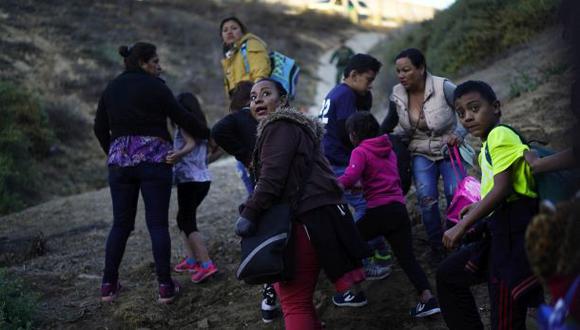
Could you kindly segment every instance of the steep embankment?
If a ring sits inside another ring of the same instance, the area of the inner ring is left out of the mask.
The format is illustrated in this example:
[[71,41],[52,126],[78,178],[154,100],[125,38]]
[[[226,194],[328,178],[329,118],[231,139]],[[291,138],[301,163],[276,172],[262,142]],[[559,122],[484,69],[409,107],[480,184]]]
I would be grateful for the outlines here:
[[[219,33],[219,23],[223,18],[234,14],[244,21],[250,30],[264,39],[271,49],[279,50],[295,58],[302,67],[296,105],[309,105],[313,97],[313,87],[318,78],[315,72],[319,53],[337,42],[339,38],[357,31],[347,20],[308,12],[300,15],[286,14],[283,9],[274,9],[258,2],[237,1],[217,2],[208,0],[188,1],[184,0],[156,1],[112,0],[95,2],[54,0],[44,1],[22,0],[6,0],[0,2],[0,81],[0,102],[14,102],[14,95],[3,95],[4,86],[8,84],[25,93],[24,99],[31,99],[47,121],[33,126],[23,113],[6,117],[4,108],[0,109],[4,120],[0,125],[0,196],[10,195],[29,205],[58,196],[82,192],[105,186],[106,176],[102,153],[92,134],[91,124],[98,99],[106,84],[122,70],[122,62],[116,48],[142,40],[156,43],[164,72],[163,77],[174,92],[191,91],[199,95],[211,123],[225,114],[226,106],[221,63],[222,51]],[[27,132],[40,129],[51,129],[55,134],[47,147],[40,154],[27,146]],[[4,172],[33,167],[39,178],[27,181]],[[0,213],[12,210],[14,205],[3,208],[0,202]],[[22,185],[31,186],[29,190],[20,189]]]
[[[170,307],[155,304],[156,286],[148,235],[141,208],[138,214],[135,230],[129,242],[121,270],[121,280],[125,288],[115,305],[100,304],[97,299],[104,254],[104,244],[110,224],[112,211],[107,189],[55,200],[0,219],[0,250],[4,251],[0,262],[8,265],[11,272],[32,283],[33,288],[42,294],[40,310],[36,317],[41,328],[121,327],[174,328],[200,328],[235,329],[240,328],[263,329],[281,328],[282,324],[280,320],[271,325],[263,325],[259,317],[259,288],[241,284],[233,276],[239,257],[238,239],[232,233],[232,224],[237,212],[237,203],[244,198],[244,191],[230,162],[222,161],[210,166],[214,176],[211,192],[200,208],[198,218],[200,229],[207,239],[210,252],[222,274],[204,284],[193,285],[186,275],[176,275],[185,287],[182,296]],[[445,329],[440,317],[414,321],[407,316],[407,309],[415,303],[415,293],[401,269],[395,265],[394,273],[387,280],[364,283],[370,305],[361,309],[337,309],[329,301],[333,288],[322,276],[315,300],[320,315],[330,329]],[[535,88],[505,102],[504,115],[506,121],[516,121],[531,132],[542,129],[555,145],[562,134],[561,123],[570,121],[566,111],[568,97],[564,88],[569,72],[556,72],[541,80]],[[522,65],[527,74],[533,74],[532,63],[538,63],[538,73],[545,63],[563,63],[554,55],[564,53],[563,45],[558,41],[558,30],[550,30],[501,60],[473,73],[470,77],[487,80],[498,89],[499,95],[509,96],[509,84],[505,84],[506,72],[513,72],[513,77],[518,77],[518,65]],[[424,233],[422,226],[414,226],[415,250],[432,281],[434,274],[433,269],[428,266]],[[172,225],[173,263],[181,254],[181,245],[176,227]],[[476,291],[480,308],[485,317],[488,309],[485,287],[477,287]],[[174,199],[169,216],[173,219],[176,211]]]

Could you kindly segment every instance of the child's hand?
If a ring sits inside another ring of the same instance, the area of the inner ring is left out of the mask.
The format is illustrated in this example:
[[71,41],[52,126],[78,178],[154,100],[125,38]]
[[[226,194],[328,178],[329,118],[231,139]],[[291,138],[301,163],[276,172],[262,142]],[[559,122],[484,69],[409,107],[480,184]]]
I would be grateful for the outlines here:
[[170,164],[174,164],[176,163],[182,158],[183,154],[178,151],[172,150],[173,151],[169,151],[166,157],[166,163]]
[[460,222],[453,227],[445,232],[443,236],[443,245],[448,249],[452,249],[457,246],[463,237],[465,233],[465,229],[464,225]]
[[473,209],[477,204],[478,203],[473,203],[468,205],[461,210],[459,214],[460,219],[461,219]]
[[444,135],[442,139],[443,143],[452,146],[459,146],[462,142],[462,138],[453,133],[449,133],[451,134]]

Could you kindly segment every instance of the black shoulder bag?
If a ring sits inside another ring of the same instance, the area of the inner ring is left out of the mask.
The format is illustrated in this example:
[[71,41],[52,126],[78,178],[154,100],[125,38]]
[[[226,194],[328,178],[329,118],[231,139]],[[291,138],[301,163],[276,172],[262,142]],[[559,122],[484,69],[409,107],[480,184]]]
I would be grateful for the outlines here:
[[242,280],[249,284],[257,284],[272,283],[291,280],[294,275],[294,262],[293,249],[291,244],[292,220],[300,198],[307,181],[311,174],[318,145],[314,138],[314,152],[307,165],[307,172],[299,189],[295,199],[292,203],[288,202],[277,203],[261,214],[257,222],[257,230],[253,236],[241,238],[241,262],[236,273],[237,280]]

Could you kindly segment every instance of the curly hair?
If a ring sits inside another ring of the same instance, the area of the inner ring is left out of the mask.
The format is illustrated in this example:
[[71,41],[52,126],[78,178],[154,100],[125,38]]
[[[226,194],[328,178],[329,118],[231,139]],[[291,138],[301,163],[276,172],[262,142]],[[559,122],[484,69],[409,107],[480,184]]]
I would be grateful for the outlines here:
[[556,207],[552,204],[543,203],[539,214],[534,217],[527,229],[526,236],[526,248],[531,267],[536,274],[544,281],[555,275],[572,275],[577,274],[580,270],[580,251],[578,237],[580,237],[580,199],[559,203]]

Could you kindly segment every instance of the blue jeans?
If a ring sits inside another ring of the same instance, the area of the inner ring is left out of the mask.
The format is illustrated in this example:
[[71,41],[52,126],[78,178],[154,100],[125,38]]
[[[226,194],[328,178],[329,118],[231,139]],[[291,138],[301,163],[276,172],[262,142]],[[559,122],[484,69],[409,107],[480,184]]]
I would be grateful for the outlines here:
[[422,219],[428,236],[431,247],[438,250],[443,248],[442,241],[442,222],[439,207],[439,198],[438,187],[439,177],[442,176],[444,184],[444,192],[448,206],[451,201],[453,194],[458,183],[464,177],[457,178],[452,169],[450,159],[445,159],[436,161],[432,161],[425,157],[421,156],[414,156],[412,162],[412,169],[418,200],[422,215]]
[[145,217],[151,240],[157,275],[159,283],[167,284],[171,283],[170,268],[171,243],[168,228],[168,214],[172,184],[172,169],[171,165],[160,163],[141,163],[136,166],[128,167],[109,166],[109,183],[113,207],[113,224],[106,243],[105,269],[104,270],[103,283],[115,283],[118,279],[118,271],[125,249],[127,241],[134,227],[138,201],[139,192],[141,192],[145,207]]
[[236,168],[237,172],[241,179],[248,193],[248,196],[252,194],[254,190],[254,184],[245,166],[242,162],[238,161],[236,163]]

